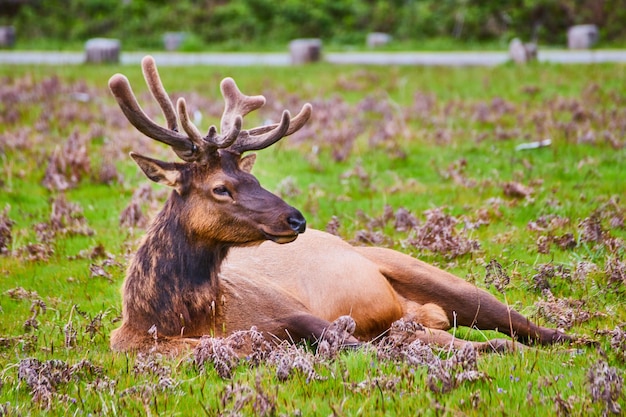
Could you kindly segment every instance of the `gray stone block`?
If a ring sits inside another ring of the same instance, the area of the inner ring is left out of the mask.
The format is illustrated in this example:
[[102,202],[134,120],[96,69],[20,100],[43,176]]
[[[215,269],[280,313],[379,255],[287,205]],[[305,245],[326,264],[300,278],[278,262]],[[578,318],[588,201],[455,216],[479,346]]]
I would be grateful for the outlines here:
[[526,63],[537,58],[537,45],[534,43],[524,43],[518,38],[514,38],[509,45],[509,56],[515,63],[522,64]]
[[586,25],[579,25],[570,27],[567,34],[568,40],[568,49],[588,49],[592,47],[598,40],[599,36],[598,29],[596,25],[588,24]]
[[163,40],[164,48],[168,51],[174,51],[178,50],[184,41],[186,37],[186,33],[182,32],[168,32],[163,35]]
[[307,63],[316,62],[321,59],[322,47],[322,40],[315,38],[311,38],[309,39],[298,39],[292,40],[289,44],[290,55],[292,64],[298,65]]
[[88,40],[85,45],[85,61],[88,63],[119,63],[121,44],[119,40],[106,38],[94,38]]
[[374,48],[385,45],[389,44],[392,40],[392,36],[386,33],[376,32],[372,32],[367,35],[366,43],[369,48]]
[[15,28],[12,26],[0,26],[0,48],[9,48],[13,47],[15,43],[16,35]]

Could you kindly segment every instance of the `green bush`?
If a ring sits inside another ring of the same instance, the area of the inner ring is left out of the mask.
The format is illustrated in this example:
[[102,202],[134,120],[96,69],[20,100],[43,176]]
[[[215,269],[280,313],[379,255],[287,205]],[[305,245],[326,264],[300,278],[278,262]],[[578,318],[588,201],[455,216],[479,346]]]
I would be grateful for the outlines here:
[[58,44],[83,42],[87,39],[100,36],[122,38],[126,48],[160,48],[162,33],[169,31],[182,31],[194,34],[200,42],[192,47],[215,44],[234,49],[267,44],[282,46],[295,37],[317,37],[334,44],[349,44],[362,41],[368,32],[379,31],[388,33],[400,40],[413,41],[434,38],[448,38],[460,42],[506,41],[515,36],[528,40],[535,38],[542,44],[565,45],[567,28],[573,24],[594,23],[600,27],[602,42],[617,44],[626,41],[626,0],[507,0],[495,3],[483,0],[286,0],[279,2],[268,0],[179,0],[175,2],[155,0],[71,0],[62,3],[33,0],[23,3],[19,9],[3,7],[10,0],[0,0],[0,23],[16,25],[19,40],[28,43],[41,38],[54,39]]

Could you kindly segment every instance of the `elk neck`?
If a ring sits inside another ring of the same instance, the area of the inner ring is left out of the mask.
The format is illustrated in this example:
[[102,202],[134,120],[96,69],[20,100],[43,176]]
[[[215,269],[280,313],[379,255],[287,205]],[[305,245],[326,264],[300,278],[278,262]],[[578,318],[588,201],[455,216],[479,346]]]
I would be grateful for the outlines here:
[[202,241],[194,240],[184,228],[185,219],[180,217],[181,205],[186,202],[174,191],[159,214],[154,219],[129,267],[124,285],[125,298],[123,308],[125,320],[140,331],[144,332],[154,325],[161,335],[173,336],[182,334],[191,335],[205,333],[219,312],[212,309],[219,306],[220,292],[218,277],[220,266],[227,254],[230,246],[217,242]]
[[217,281],[221,263],[227,255],[230,248],[230,244],[204,239],[195,239],[184,226],[185,219],[181,218],[183,198],[174,190],[162,209],[152,222],[142,243],[135,257],[136,262],[144,265],[137,265],[142,271],[143,277],[147,274],[157,280],[160,285],[171,285],[181,290],[211,283],[211,287],[217,290]]

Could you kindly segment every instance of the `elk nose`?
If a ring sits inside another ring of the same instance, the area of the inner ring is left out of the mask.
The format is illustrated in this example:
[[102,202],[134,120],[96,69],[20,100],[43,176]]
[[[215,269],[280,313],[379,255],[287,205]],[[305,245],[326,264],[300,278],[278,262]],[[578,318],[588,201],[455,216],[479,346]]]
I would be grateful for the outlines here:
[[293,231],[295,231],[299,233],[304,233],[306,229],[306,221],[302,214],[297,211],[293,214],[287,219],[288,223]]

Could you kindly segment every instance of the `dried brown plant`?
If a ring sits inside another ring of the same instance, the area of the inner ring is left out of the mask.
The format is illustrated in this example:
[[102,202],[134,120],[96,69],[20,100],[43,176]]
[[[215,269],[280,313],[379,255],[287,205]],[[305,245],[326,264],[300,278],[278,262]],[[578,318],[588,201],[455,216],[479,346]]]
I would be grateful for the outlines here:
[[511,182],[506,182],[501,185],[504,194],[508,197],[521,199],[526,198],[533,194],[534,190],[532,187],[516,182],[510,181]]
[[587,380],[591,396],[593,402],[598,402],[603,404],[603,415],[614,414],[621,414],[621,407],[618,401],[623,396],[623,382],[622,371],[616,368],[610,366],[605,361],[600,360],[589,368],[587,375]]
[[510,276],[506,273],[504,269],[500,263],[493,258],[486,266],[485,283],[488,289],[493,284],[498,292],[503,293],[510,282]]
[[144,203],[152,201],[154,198],[154,194],[150,185],[148,184],[144,184],[135,191],[128,206],[120,213],[120,226],[127,227],[136,227],[143,228],[148,224],[149,218],[143,213],[142,206]]
[[72,236],[77,235],[90,236],[94,233],[92,229],[88,227],[86,218],[84,217],[82,207],[77,203],[68,202],[64,194],[60,194],[51,202],[51,211],[49,223],[50,228],[55,234],[68,235]]
[[94,376],[102,378],[102,369],[94,365],[88,360],[83,360],[71,366],[60,360],[50,360],[42,362],[34,358],[28,358],[20,361],[18,368],[18,379],[23,382],[29,387],[33,401],[43,409],[50,409],[53,400],[75,402],[78,400],[57,393],[57,389],[61,386],[80,379],[86,379]]
[[532,285],[535,290],[542,291],[546,289],[550,289],[552,286],[552,281],[556,279],[562,279],[568,282],[572,281],[571,271],[563,265],[555,265],[551,263],[540,264],[535,267],[537,273],[531,277]]
[[355,321],[349,316],[341,316],[334,321],[324,332],[321,340],[318,341],[317,352],[316,352],[319,357],[328,359],[335,358],[342,349],[345,343],[355,331],[356,327]]
[[328,222],[325,228],[326,232],[327,232],[336,236],[339,236],[339,229],[341,225],[338,217],[336,216],[332,216],[331,220]]
[[203,336],[194,350],[194,360],[196,365],[202,369],[207,362],[212,363],[219,376],[225,379],[231,379],[234,369],[239,363],[239,357],[234,349],[230,345],[228,339],[218,338]]
[[464,232],[457,231],[456,226],[460,220],[446,213],[442,208],[436,208],[423,212],[427,219],[423,224],[414,229],[415,235],[407,239],[405,243],[411,246],[441,254],[448,258],[453,258],[467,254],[476,251],[480,248],[478,241],[467,238]]
[[64,191],[68,189],[76,187],[83,178],[89,176],[90,172],[90,159],[87,151],[86,138],[80,134],[77,129],[70,135],[62,148],[58,147],[55,149],[49,159],[43,183],[45,187],[52,191]]
[[549,322],[565,330],[569,329],[575,325],[585,322],[593,316],[591,312],[583,309],[586,303],[584,300],[577,300],[560,298],[556,298],[548,288],[542,291],[543,298],[535,303],[539,313]]
[[609,256],[606,261],[605,266],[605,273],[607,277],[609,283],[613,284],[617,284],[626,285],[626,262],[621,260],[620,260],[618,256]]
[[15,222],[9,218],[8,213],[10,208],[7,206],[4,210],[0,216],[0,255],[5,255],[9,254],[12,241],[12,228]]

